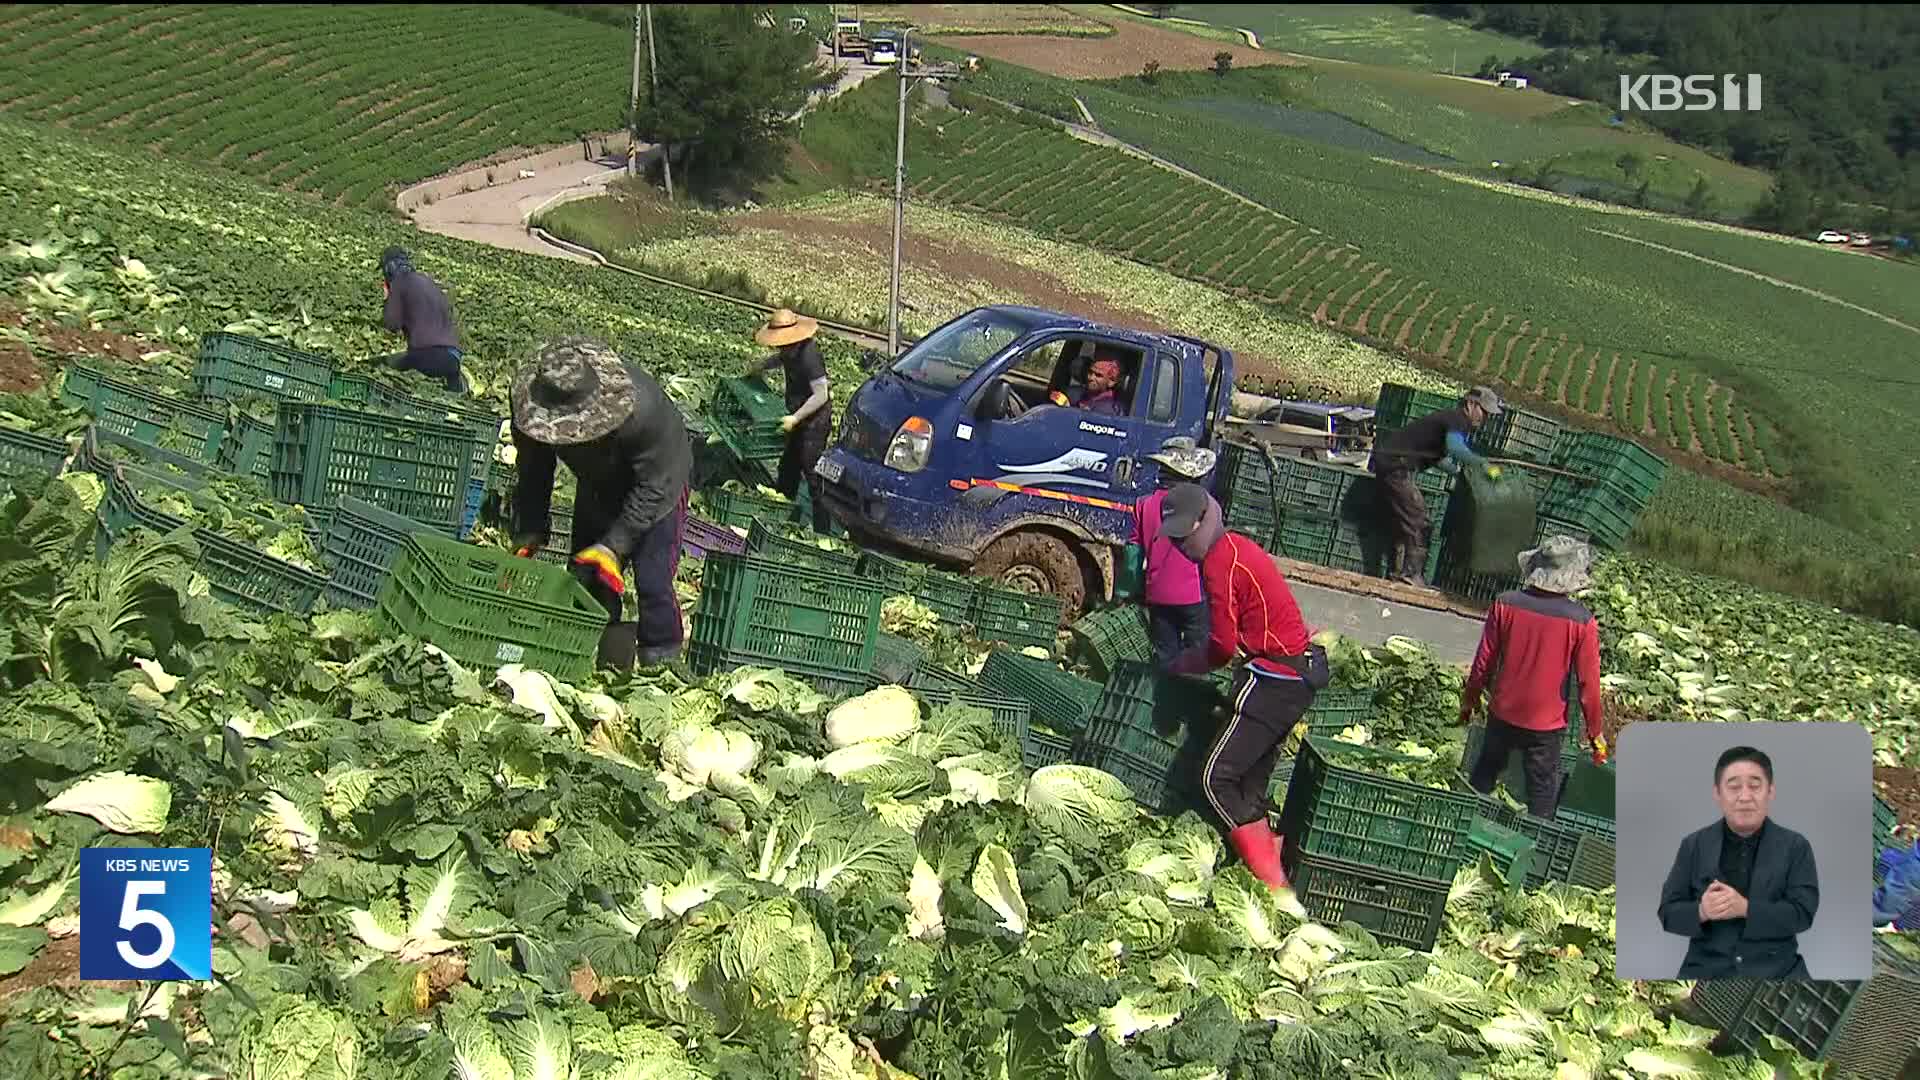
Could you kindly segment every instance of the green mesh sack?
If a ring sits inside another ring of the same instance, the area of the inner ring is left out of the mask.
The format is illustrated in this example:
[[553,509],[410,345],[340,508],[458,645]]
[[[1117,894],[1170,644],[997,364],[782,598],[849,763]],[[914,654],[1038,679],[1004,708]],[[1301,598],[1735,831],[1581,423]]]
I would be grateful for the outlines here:
[[1489,479],[1480,469],[1463,469],[1468,495],[1464,536],[1471,569],[1474,573],[1511,575],[1516,573],[1518,555],[1532,546],[1536,525],[1536,511],[1533,493],[1524,476],[1514,469],[1505,470],[1498,479]]

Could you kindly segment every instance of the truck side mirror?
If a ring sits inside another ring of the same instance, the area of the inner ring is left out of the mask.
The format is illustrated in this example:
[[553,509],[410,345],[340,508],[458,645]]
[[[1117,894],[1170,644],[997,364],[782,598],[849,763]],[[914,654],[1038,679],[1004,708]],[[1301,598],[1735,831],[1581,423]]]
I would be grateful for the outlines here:
[[995,379],[983,392],[976,410],[976,419],[982,422],[988,422],[1005,417],[1011,390],[1004,380]]
[[886,359],[879,351],[868,349],[861,352],[861,364],[864,370],[873,370],[879,368],[885,363]]

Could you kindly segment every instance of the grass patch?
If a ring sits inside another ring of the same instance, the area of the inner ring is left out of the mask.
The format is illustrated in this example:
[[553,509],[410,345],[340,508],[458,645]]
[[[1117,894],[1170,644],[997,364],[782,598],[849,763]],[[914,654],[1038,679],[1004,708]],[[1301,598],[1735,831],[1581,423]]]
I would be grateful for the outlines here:
[[1173,15],[1221,26],[1253,30],[1263,48],[1362,63],[1402,67],[1422,71],[1446,71],[1452,68],[1471,74],[1489,54],[1508,60],[1541,52],[1536,42],[1478,30],[1456,22],[1413,12],[1407,6],[1383,4],[1237,4],[1233,5],[1176,5]]

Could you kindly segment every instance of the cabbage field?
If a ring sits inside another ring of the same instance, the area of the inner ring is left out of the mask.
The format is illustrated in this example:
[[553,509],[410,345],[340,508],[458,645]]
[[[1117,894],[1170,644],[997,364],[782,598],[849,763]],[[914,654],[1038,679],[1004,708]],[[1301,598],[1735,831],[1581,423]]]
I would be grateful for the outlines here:
[[[1655,1014],[1686,988],[1612,978],[1612,896],[1566,888],[1512,895],[1471,866],[1455,880],[1437,950],[1413,954],[1357,930],[1306,922],[1288,896],[1259,889],[1203,821],[1143,816],[1111,776],[1070,765],[1031,771],[979,711],[910,709],[894,693],[838,704],[776,670],[731,670],[691,687],[665,675],[566,685],[522,669],[472,670],[349,612],[260,620],[210,600],[188,536],[145,537],[93,559],[98,481],[75,473],[0,498],[0,778],[0,1068],[7,1077],[548,1078],[938,1078],[1623,1077],[1772,1075],[1770,1064],[1707,1054],[1709,1031]],[[379,249],[405,241],[460,304],[479,392],[498,405],[505,375],[545,334],[586,329],[606,335],[689,400],[754,354],[747,317],[608,273],[409,233],[398,224],[1,122],[2,344],[57,370],[90,343],[133,344],[158,387],[204,330],[233,329],[352,359],[386,348],[374,324]],[[1913,633],[1633,559],[1607,560],[1590,599],[1604,628],[1608,690],[1636,716],[1864,721],[1883,764],[1916,765],[1920,643]],[[174,846],[216,851],[217,976],[211,984],[77,984],[75,853],[84,846]],[[1460,677],[1405,643],[1348,661],[1375,678],[1398,665],[1420,676],[1396,701],[1398,722],[1450,753]],[[5,398],[3,423],[60,431],[73,421],[38,393]],[[852,387],[845,348],[833,347],[839,388]]]
[[[621,128],[620,95],[627,82],[630,38],[618,30],[526,6],[390,6],[190,5],[158,9],[101,5],[11,5],[0,16],[0,112],[137,142],[185,160],[211,162],[274,184],[358,206],[386,205],[393,191],[508,148],[567,143],[582,134]],[[567,66],[551,63],[556,54],[573,58]]]

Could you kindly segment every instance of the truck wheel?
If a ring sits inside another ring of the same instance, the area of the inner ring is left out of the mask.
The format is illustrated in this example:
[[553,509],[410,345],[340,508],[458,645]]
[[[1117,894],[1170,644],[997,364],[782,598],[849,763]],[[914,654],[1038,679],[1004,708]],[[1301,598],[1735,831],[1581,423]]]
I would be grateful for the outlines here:
[[1031,531],[1011,534],[991,543],[975,563],[974,573],[995,579],[1010,589],[1034,593],[1050,593],[1061,598],[1063,621],[1072,621],[1085,606],[1087,585],[1080,561],[1067,541],[1050,533]]

